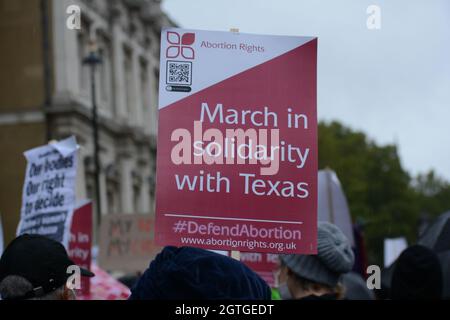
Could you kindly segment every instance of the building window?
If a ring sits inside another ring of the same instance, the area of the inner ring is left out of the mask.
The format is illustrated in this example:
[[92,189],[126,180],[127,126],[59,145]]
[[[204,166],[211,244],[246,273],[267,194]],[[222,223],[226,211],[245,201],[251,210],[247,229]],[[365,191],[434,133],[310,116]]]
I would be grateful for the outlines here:
[[85,173],[86,193],[87,199],[90,199],[92,202],[93,216],[93,220],[96,215],[97,209],[97,202],[95,188],[95,179],[93,173],[90,171],[86,170]]
[[83,63],[83,61],[87,54],[87,50],[88,38],[85,32],[80,32],[77,39],[78,49],[79,72],[79,82],[80,94],[85,97],[90,97],[89,86],[89,71],[88,66]]
[[99,66],[100,86],[100,97],[101,101],[107,103],[109,99],[108,72],[109,72],[108,59],[108,53],[106,49],[104,48],[100,48],[99,51],[99,56],[102,62]]
[[141,69],[140,67],[141,73],[140,78],[141,86],[140,90],[141,94],[142,108],[142,113],[144,116],[144,120],[146,117],[147,111],[149,107],[150,102],[149,95],[150,90],[149,86],[148,69],[148,65],[146,61],[145,60],[141,60]]
[[120,194],[119,185],[114,181],[108,181],[107,184],[107,196],[108,210],[108,214],[115,214],[120,213],[121,207],[120,198]]
[[99,52],[99,56],[103,62],[98,66],[99,88],[99,95],[101,104],[108,112],[112,114],[113,108],[113,101],[112,97],[113,87],[113,75],[112,68],[111,49],[111,45],[109,41],[103,37],[99,37],[100,41]]
[[131,120],[131,116],[133,113],[133,101],[134,103],[133,94],[133,76],[132,59],[132,55],[130,50],[126,48],[124,48],[124,60],[125,82],[125,87],[126,103],[126,107],[130,117]]
[[155,87],[154,89],[156,93],[157,92],[159,91],[159,70],[156,68],[153,69],[154,76],[155,82],[154,80]]
[[97,71],[96,74],[97,91],[98,105],[100,110],[109,114],[113,114],[113,102],[114,100],[112,96],[114,83],[113,80],[113,71],[112,50],[112,46],[111,42],[108,37],[103,30],[98,30],[96,33],[97,54],[101,61],[101,63],[96,66]]
[[139,185],[135,185],[133,188],[133,197],[134,213],[142,213],[141,202],[141,188]]
[[86,176],[86,180],[88,180],[86,184],[86,194],[87,198],[92,200],[93,201],[95,200],[95,196],[94,189],[91,179],[92,181],[92,179],[89,174],[89,178],[87,177]]

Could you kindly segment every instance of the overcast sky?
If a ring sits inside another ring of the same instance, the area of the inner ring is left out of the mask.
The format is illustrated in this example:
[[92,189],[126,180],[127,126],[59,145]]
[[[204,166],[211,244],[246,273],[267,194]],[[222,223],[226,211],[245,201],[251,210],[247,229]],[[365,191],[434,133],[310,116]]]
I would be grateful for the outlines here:
[[[316,0],[312,1],[290,0],[163,0],[163,7],[170,17],[180,26],[185,28],[226,31],[234,27],[246,33],[311,36],[319,37],[318,62],[318,114],[320,120],[338,120],[355,129],[363,131],[379,144],[398,143],[403,166],[413,174],[433,170],[450,181],[450,0],[387,0],[383,1],[349,0]],[[377,4],[381,10],[381,30],[369,30],[366,25],[368,5]]]

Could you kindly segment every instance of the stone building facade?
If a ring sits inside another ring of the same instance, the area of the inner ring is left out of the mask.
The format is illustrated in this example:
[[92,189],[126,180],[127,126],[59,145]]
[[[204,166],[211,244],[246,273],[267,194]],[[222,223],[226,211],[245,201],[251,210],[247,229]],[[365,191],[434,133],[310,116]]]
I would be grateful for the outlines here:
[[[11,63],[2,62],[7,72],[0,75],[2,95],[0,99],[0,149],[5,156],[0,171],[0,208],[7,242],[12,239],[19,216],[25,162],[22,154],[26,149],[75,134],[80,147],[79,176],[77,188],[77,199],[89,198],[101,202],[102,214],[117,213],[152,213],[154,205],[155,176],[160,32],[162,27],[175,25],[161,10],[160,0],[18,0],[12,1],[0,0],[0,35],[4,40],[1,45]],[[102,63],[98,66],[96,74],[100,157],[100,199],[95,199],[95,188],[91,115],[92,109],[89,67],[82,62],[89,52],[89,40],[95,40]],[[66,9],[73,4],[81,9],[81,29],[69,29],[66,24],[69,14]]]

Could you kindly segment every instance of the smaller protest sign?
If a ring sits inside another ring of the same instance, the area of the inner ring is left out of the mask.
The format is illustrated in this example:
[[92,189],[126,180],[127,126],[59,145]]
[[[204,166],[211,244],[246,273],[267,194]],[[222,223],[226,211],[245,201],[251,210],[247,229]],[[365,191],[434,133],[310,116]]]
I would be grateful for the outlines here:
[[17,230],[17,236],[27,233],[30,234],[39,234],[60,242],[67,248],[69,240],[69,234],[75,201],[76,174],[77,168],[77,154],[78,146],[74,136],[59,142],[35,148],[24,153],[27,160],[27,165],[22,197],[21,217]]
[[275,273],[279,264],[278,261],[278,254],[263,253],[241,252],[240,257],[240,261],[242,262],[255,272],[271,287],[275,287],[276,284]]
[[403,237],[398,237],[400,238],[386,238],[384,241],[384,263],[385,267],[389,267],[400,255],[408,246],[407,244],[407,240]]
[[101,267],[107,270],[115,270],[127,272],[140,272],[146,269],[153,258],[161,249],[161,247],[156,246],[154,242],[154,220],[150,215],[136,214],[117,214],[103,216],[100,230],[99,255],[99,263]]
[[[74,263],[82,268],[89,269],[91,265],[92,227],[92,202],[85,201],[76,207],[73,215],[71,228],[68,254]],[[90,290],[90,279],[86,277],[81,277],[81,294],[89,294]]]

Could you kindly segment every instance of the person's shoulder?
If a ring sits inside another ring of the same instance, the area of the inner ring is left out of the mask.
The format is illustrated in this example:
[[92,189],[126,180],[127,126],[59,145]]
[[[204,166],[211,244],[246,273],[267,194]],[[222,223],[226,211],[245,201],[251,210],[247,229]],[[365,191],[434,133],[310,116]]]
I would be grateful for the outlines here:
[[317,295],[312,295],[304,297],[298,300],[305,301],[312,301],[329,300],[337,300],[337,295],[333,294],[326,294],[324,295],[319,296]]

